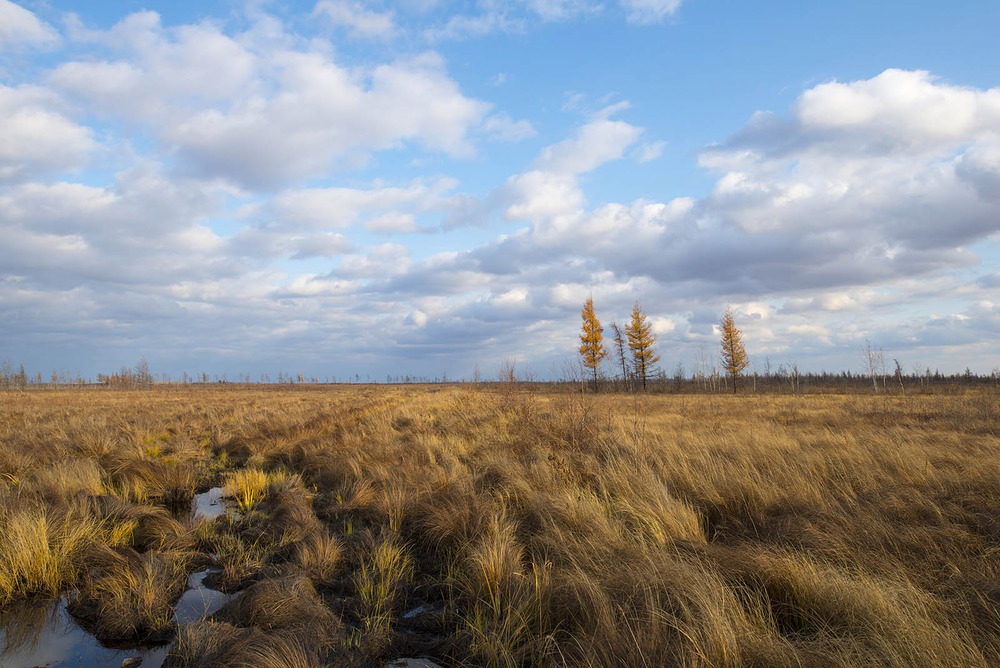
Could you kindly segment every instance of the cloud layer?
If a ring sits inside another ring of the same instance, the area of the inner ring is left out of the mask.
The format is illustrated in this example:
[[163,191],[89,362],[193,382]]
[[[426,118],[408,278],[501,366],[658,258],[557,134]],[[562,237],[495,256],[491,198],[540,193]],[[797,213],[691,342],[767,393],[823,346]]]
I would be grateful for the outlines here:
[[[5,49],[74,47],[24,80],[0,85],[0,313],[6,325],[0,341],[12,354],[63,355],[90,351],[94,368],[144,355],[167,369],[250,371],[324,367],[327,375],[403,373],[469,375],[473,366],[515,356],[547,377],[572,355],[582,301],[593,293],[600,317],[624,319],[636,298],[650,311],[668,365],[692,364],[717,346],[713,327],[727,302],[733,305],[756,360],[802,358],[817,367],[849,360],[865,336],[904,352],[912,364],[945,360],[944,350],[969,357],[997,352],[983,344],[1000,325],[1000,308],[990,300],[998,275],[982,266],[984,253],[995,253],[1000,223],[1000,90],[957,86],[927,72],[890,69],[865,80],[820,83],[804,90],[786,112],[758,112],[725,140],[700,152],[699,166],[713,175],[714,187],[704,196],[595,202],[591,185],[610,169],[649,169],[670,145],[631,121],[627,102],[607,107],[552,140],[540,140],[534,123],[462,87],[442,54],[427,47],[362,64],[341,59],[332,41],[304,38],[274,16],[258,13],[237,30],[210,22],[166,27],[155,12],[134,13],[104,31],[68,17],[64,36],[20,6],[0,1],[0,45]],[[397,15],[358,3],[322,0],[311,15],[354,41],[387,40],[402,32]],[[559,0],[515,3],[516,12],[450,17],[469,34],[480,19],[488,30],[530,14],[544,21],[563,21],[612,10],[597,3]],[[489,159],[508,142],[534,142],[532,153],[487,186],[469,187],[465,167]],[[614,9],[633,23],[659,23],[678,11],[679,1],[630,1]],[[372,164],[401,164],[400,177],[371,177]]]

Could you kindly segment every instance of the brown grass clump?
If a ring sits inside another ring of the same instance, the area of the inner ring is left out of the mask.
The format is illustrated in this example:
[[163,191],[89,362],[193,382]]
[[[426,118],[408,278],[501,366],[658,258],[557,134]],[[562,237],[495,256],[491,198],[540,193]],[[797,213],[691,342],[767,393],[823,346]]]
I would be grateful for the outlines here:
[[88,517],[70,513],[64,513],[35,506],[0,509],[0,599],[1,606],[13,599],[33,594],[45,594],[54,596],[75,581],[85,557],[91,547],[91,538],[97,531],[97,527]]
[[296,543],[293,561],[315,585],[329,587],[335,582],[343,566],[344,548],[343,543],[334,535],[323,530],[308,534],[301,540]]
[[229,474],[224,485],[227,495],[233,498],[242,513],[251,510],[261,502],[266,495],[270,482],[266,473],[256,469],[240,469]]
[[313,652],[298,638],[275,633],[269,633],[256,629],[242,629],[227,623],[204,621],[186,625],[179,631],[178,638],[163,664],[164,668],[245,668],[250,665],[256,668],[320,668],[324,665],[319,656]]
[[173,604],[183,593],[187,579],[187,568],[190,557],[188,553],[145,553],[126,552],[115,564],[101,570],[99,575],[87,575],[80,587],[79,592],[70,599],[69,611],[87,627],[101,642],[163,642],[171,636],[173,628]]
[[281,631],[301,637],[304,643],[319,650],[329,649],[343,633],[340,622],[329,608],[325,605],[308,579],[297,575],[290,575],[263,580],[253,585],[232,601],[216,615],[219,620],[231,622],[239,626],[257,628],[268,631]]
[[404,595],[404,589],[413,577],[413,565],[407,549],[391,533],[373,538],[366,542],[361,555],[359,568],[354,572],[353,583],[358,601],[358,615],[361,622],[362,638],[368,653],[377,654],[391,641],[391,627],[398,614],[398,607]]

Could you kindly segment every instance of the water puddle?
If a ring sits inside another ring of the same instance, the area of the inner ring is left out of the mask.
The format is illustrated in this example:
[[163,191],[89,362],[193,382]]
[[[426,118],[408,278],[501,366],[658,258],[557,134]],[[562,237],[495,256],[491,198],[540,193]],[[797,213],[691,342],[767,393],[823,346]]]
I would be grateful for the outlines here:
[[141,668],[159,668],[166,658],[168,646],[121,649],[104,647],[90,634],[77,625],[67,610],[66,597],[47,601],[23,601],[7,607],[0,621],[0,662],[6,668],[62,667],[67,668],[81,666],[100,668],[120,668],[125,660],[141,658]]
[[[67,610],[67,598],[62,596],[54,600],[16,602],[0,612],[0,665],[4,668],[74,668],[80,666],[99,668],[121,668],[123,664],[145,668],[160,668],[168,653],[169,645],[114,648],[102,645],[95,637],[79,626]],[[206,569],[191,574],[188,579],[188,587],[176,604],[174,619],[179,624],[189,623],[215,613],[233,596],[205,587],[204,580],[214,569]],[[204,493],[195,495],[191,507],[191,518],[211,521],[227,512],[222,488],[214,488]]]
[[207,587],[203,584],[205,579],[214,569],[207,569],[190,575],[188,581],[188,588],[176,604],[174,620],[179,624],[184,624],[199,620],[206,616],[213,614],[231,600],[233,596]]
[[435,615],[440,616],[443,611],[443,606],[426,603],[411,610],[403,615],[402,619],[407,620],[415,619],[425,615]]
[[203,519],[211,521],[227,512],[227,508],[223,500],[224,494],[224,489],[220,487],[215,487],[203,493],[195,495],[191,504],[191,513],[192,519]]

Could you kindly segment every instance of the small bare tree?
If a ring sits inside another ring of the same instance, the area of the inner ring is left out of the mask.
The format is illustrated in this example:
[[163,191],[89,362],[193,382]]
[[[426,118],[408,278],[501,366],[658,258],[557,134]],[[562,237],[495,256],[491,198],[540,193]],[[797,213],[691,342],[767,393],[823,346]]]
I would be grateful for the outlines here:
[[863,359],[865,363],[867,372],[873,383],[873,389],[876,394],[879,390],[878,385],[878,379],[880,375],[884,375],[885,371],[884,350],[880,347],[876,349],[872,345],[870,339],[866,337],[865,342],[862,348]]
[[610,326],[614,335],[613,339],[615,348],[622,370],[622,378],[626,389],[630,391],[630,377],[626,363],[625,356],[625,334],[615,321],[612,321]]

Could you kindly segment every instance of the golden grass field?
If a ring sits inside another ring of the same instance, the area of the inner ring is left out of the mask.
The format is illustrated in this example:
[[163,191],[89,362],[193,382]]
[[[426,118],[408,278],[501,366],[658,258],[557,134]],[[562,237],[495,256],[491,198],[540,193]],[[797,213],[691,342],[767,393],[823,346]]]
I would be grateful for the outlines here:
[[[0,610],[21,599],[69,593],[71,613],[106,642],[171,641],[167,666],[380,666],[399,656],[426,656],[445,666],[1000,666],[1000,397],[995,386],[936,394],[862,395],[583,394],[537,386],[498,384],[479,386],[162,386],[150,390],[50,389],[0,393]],[[174,627],[170,604],[181,595],[188,572],[216,565],[215,587],[243,593],[209,619]],[[186,510],[194,492],[225,485],[234,512],[213,521],[192,520]]]

